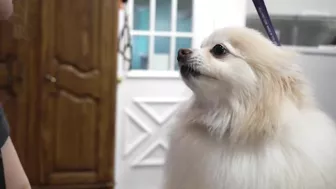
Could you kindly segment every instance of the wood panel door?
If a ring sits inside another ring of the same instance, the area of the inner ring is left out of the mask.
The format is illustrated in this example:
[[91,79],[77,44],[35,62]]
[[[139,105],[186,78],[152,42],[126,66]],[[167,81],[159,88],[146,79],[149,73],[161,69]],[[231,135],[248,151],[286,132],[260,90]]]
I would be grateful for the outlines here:
[[117,1],[105,0],[48,0],[42,2],[42,59],[40,76],[42,83],[42,105],[41,114],[42,150],[41,154],[42,162],[42,182],[49,185],[74,185],[78,184],[95,185],[90,188],[112,188],[113,169],[114,133],[114,112],[116,77],[116,54],[117,10]]
[[11,131],[12,139],[19,146],[17,150],[21,157],[25,155],[23,150],[26,136],[19,135],[25,132],[19,132],[19,129],[26,130],[27,126],[27,118],[26,114],[27,100],[27,91],[22,82],[26,83],[24,69],[23,71],[22,66],[26,63],[25,59],[27,54],[22,50],[22,46],[18,40],[12,35],[13,28],[10,23],[6,22],[2,22],[0,25],[0,39],[1,43],[0,48],[0,97],[1,103],[5,110],[7,119],[10,124],[11,128],[10,133]]
[[31,0],[27,1],[15,2],[15,13],[10,21],[0,21],[0,102],[4,107],[7,119],[10,126],[10,134],[17,152],[29,178],[31,183],[35,184],[39,182],[38,154],[39,132],[37,126],[35,117],[37,108],[37,70],[37,66],[39,62],[40,48],[39,38],[40,34],[40,7],[39,0]]

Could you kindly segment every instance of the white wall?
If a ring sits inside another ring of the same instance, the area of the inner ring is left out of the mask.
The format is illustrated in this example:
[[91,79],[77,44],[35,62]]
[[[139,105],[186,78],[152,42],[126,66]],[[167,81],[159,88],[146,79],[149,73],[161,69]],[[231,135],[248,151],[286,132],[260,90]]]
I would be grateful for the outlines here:
[[298,51],[302,53],[299,60],[303,69],[304,73],[310,82],[320,107],[323,110],[329,115],[336,121],[336,102],[335,98],[336,94],[336,85],[333,83],[336,79],[336,49],[327,49],[305,48],[298,48]]
[[194,33],[193,46],[198,47],[201,43],[203,39],[216,29],[229,26],[245,26],[246,14],[246,1],[250,0],[194,0],[194,27],[193,29]]
[[[328,14],[336,16],[336,0],[264,0],[270,14],[277,14],[292,15],[296,15],[301,14],[305,12],[319,12]],[[247,13],[256,13],[252,0],[247,0]]]

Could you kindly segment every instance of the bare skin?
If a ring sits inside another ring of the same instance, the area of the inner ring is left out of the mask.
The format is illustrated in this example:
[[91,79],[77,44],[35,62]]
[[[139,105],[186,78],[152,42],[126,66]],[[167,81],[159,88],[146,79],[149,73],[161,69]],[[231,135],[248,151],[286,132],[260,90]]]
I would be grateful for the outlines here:
[[8,19],[11,15],[13,11],[13,7],[12,0],[0,0],[0,19]]
[[14,146],[10,138],[8,138],[4,145],[1,149],[3,161],[5,177],[6,187],[6,189],[31,189],[31,187],[28,179],[25,173],[18,156]]
[[[8,137],[5,143],[1,148],[2,157],[3,161],[5,177],[6,187],[6,189],[31,189],[31,187],[28,179],[25,173],[18,156],[14,146],[10,137]],[[0,0],[0,20],[4,20],[8,19],[11,15],[13,11],[13,7],[12,0]]]

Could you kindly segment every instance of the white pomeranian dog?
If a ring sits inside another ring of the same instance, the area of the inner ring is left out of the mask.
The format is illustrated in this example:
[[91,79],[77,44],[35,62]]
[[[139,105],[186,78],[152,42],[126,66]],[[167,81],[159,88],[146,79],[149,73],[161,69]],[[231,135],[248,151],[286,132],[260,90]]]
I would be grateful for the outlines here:
[[274,44],[256,31],[248,28],[225,28],[216,31],[204,40],[200,49],[180,49],[178,53],[178,59],[181,75],[185,83],[193,92],[193,97],[182,106],[170,137],[170,145],[166,157],[164,189],[336,189],[336,131],[333,121],[323,112],[318,108],[298,64],[294,60],[294,53],[290,53]]

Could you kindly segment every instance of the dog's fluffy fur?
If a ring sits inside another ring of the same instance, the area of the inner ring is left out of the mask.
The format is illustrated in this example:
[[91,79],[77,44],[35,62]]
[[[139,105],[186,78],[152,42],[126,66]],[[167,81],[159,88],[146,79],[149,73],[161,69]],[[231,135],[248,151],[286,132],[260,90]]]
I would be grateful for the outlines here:
[[[247,28],[224,28],[214,32],[204,41],[200,49],[193,49],[189,58],[179,63],[189,68],[180,72],[194,71],[199,74],[192,74],[182,73],[182,77],[187,86],[194,92],[192,98],[182,106],[171,134],[169,149],[166,158],[164,189],[336,189],[336,132],[333,121],[315,105],[315,101],[298,65],[293,61],[295,56],[280,47],[276,46],[258,32]],[[211,50],[217,43],[224,46],[228,53],[222,56],[214,56]]]

